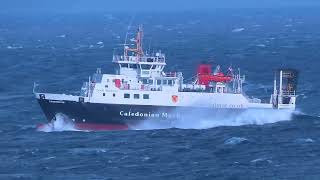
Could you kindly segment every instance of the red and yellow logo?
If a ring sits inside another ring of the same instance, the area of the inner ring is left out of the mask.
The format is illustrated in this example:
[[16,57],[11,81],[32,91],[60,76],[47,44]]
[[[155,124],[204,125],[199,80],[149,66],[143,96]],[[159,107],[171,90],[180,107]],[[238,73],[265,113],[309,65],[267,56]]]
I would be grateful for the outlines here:
[[178,100],[178,96],[176,95],[172,95],[172,100],[175,104]]

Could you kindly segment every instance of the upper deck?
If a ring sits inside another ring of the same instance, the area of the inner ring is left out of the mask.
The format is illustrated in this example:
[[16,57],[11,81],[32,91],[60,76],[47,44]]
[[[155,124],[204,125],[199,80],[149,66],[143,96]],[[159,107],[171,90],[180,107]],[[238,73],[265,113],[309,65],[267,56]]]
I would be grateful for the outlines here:
[[160,53],[156,53],[156,55],[154,56],[147,56],[149,55],[143,56],[131,56],[115,55],[114,54],[112,63],[129,63],[134,64],[138,63],[143,64],[153,64],[166,65],[165,56],[164,54]]

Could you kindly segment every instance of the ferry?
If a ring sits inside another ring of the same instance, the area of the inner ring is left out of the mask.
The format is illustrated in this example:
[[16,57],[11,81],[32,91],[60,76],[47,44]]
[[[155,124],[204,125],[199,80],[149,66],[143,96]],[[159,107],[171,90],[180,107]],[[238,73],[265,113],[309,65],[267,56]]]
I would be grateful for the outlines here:
[[49,123],[53,125],[58,116],[63,118],[67,123],[73,124],[75,128],[83,130],[115,130],[128,129],[146,121],[157,121],[165,124],[169,124],[175,120],[187,118],[192,115],[198,117],[215,118],[233,116],[251,109],[270,109],[294,111],[296,106],[296,95],[298,72],[293,69],[279,69],[274,74],[274,88],[269,100],[264,101],[257,98],[249,98],[243,91],[243,84],[245,80],[245,76],[240,74],[240,70],[234,71],[231,66],[224,72],[218,64],[214,69],[210,63],[203,63],[198,66],[193,81],[186,82],[181,72],[167,72],[164,70],[166,65],[166,57],[164,53],[160,51],[153,53],[144,52],[143,47],[143,31],[142,26],[139,26],[132,46],[124,43],[122,53],[113,55],[112,61],[115,67],[115,73],[103,74],[100,68],[84,82],[79,94],[70,94],[66,93],[60,94],[41,92],[36,92],[36,84],[34,87],[34,94]]

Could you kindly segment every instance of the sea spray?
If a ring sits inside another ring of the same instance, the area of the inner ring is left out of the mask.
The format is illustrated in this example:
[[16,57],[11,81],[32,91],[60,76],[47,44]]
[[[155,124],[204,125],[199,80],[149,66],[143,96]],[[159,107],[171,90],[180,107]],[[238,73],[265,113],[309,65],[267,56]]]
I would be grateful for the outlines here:
[[184,118],[169,121],[165,119],[154,121],[150,119],[143,120],[139,125],[132,127],[132,129],[140,130],[153,129],[179,128],[182,129],[205,129],[222,126],[237,126],[253,124],[257,125],[261,125],[269,123],[273,123],[281,121],[286,121],[291,120],[292,115],[292,111],[271,109],[270,110],[266,109],[249,109],[237,115],[236,114],[232,115],[226,114],[225,115],[221,114],[219,116],[213,117],[199,118],[199,114],[195,113],[189,113],[184,115]]
[[59,113],[55,115],[55,120],[53,120],[50,122],[46,124],[41,124],[43,125],[38,126],[37,130],[39,131],[46,132],[53,132],[70,131],[80,131],[78,130],[77,130],[71,120],[66,116],[60,113]]

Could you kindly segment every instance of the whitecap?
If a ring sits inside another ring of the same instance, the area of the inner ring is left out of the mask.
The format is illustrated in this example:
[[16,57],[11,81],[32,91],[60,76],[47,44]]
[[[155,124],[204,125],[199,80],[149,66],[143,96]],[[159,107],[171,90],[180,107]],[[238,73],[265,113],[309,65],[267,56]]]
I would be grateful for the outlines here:
[[105,153],[109,150],[105,148],[73,148],[69,150],[72,154],[96,154]]
[[55,159],[57,157],[53,156],[51,156],[49,157],[44,158],[41,160],[46,160]]
[[97,45],[101,45],[105,44],[101,41],[97,42]]
[[143,161],[147,161],[151,159],[150,157],[146,156],[147,157],[143,157],[142,160]]
[[18,45],[13,45],[11,46],[10,44],[8,47],[7,45],[7,49],[22,49],[23,47],[24,46]]
[[231,31],[233,32],[241,32],[245,30],[245,28],[236,28]]
[[240,137],[233,137],[228,139],[223,143],[226,145],[234,145],[239,144],[243,142],[247,142],[248,140],[248,139]]
[[58,38],[66,38],[66,34],[64,34],[56,36]]
[[295,140],[295,142],[300,143],[312,143],[315,141],[313,139],[309,138],[299,138]]
[[266,45],[264,44],[259,44],[255,46],[259,47],[266,47]]
[[255,159],[249,162],[252,163],[256,163],[263,162],[272,163],[272,160],[270,160],[266,158],[259,158]]

